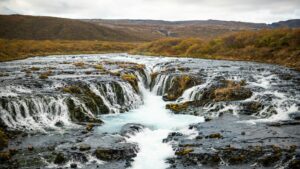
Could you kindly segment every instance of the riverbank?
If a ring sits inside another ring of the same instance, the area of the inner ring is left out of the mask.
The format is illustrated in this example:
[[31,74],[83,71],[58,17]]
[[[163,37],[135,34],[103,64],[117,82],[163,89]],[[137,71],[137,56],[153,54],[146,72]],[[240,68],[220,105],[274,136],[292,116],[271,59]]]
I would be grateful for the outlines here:
[[161,39],[151,42],[117,42],[105,41],[51,40],[12,40],[0,39],[0,61],[8,61],[26,58],[36,56],[38,56],[72,54],[85,54],[108,53],[118,53],[116,52],[135,54],[141,55],[158,56],[185,57],[207,59],[245,61],[250,61],[281,65],[300,71],[300,29],[276,29],[272,30],[245,31],[228,35],[210,40],[203,40],[195,38],[173,38]]

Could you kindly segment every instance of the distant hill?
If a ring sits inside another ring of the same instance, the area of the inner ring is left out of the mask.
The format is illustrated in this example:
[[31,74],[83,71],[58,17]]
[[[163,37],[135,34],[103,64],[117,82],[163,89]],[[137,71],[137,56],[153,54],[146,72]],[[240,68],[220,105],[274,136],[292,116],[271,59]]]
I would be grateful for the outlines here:
[[231,33],[246,30],[254,30],[278,28],[284,27],[293,28],[300,27],[300,20],[298,19],[278,22],[270,24],[260,23],[253,23],[232,21],[210,20],[173,21],[153,20],[129,20],[125,19],[117,20],[89,19],[70,19],[49,17],[18,15],[0,15],[0,38],[9,39],[50,40],[56,39],[63,40],[87,40],[122,41],[130,42],[151,41],[163,38],[170,37],[188,38],[190,37],[206,39],[211,39]]
[[138,41],[142,39],[132,35],[130,35],[125,32],[98,25],[91,23],[84,22],[79,20],[69,19],[50,17],[30,16],[20,15],[0,15],[0,38],[11,39],[24,39],[43,40],[47,39],[51,40],[55,39],[72,40],[95,40],[118,41]]
[[269,25],[270,27],[275,28],[281,28],[285,27],[290,28],[300,28],[300,19],[294,19],[292,20],[282,21],[273,23]]

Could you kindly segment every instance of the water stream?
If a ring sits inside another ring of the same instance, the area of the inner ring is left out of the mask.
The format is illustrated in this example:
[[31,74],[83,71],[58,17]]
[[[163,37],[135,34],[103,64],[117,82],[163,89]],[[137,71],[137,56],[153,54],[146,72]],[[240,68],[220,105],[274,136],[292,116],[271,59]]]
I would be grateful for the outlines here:
[[[300,77],[299,72],[278,66],[247,62],[218,61],[197,59],[136,56],[125,54],[102,54],[100,55],[75,55],[40,57],[32,58],[16,61],[0,63],[0,70],[6,74],[0,77],[0,125],[4,126],[10,130],[17,130],[30,134],[10,143],[10,147],[17,147],[23,150],[13,158],[21,163],[20,168],[31,168],[30,161],[38,156],[39,162],[34,163],[34,167],[54,168],[59,167],[68,168],[72,163],[76,163],[78,168],[102,168],[164,169],[169,167],[168,159],[176,158],[175,152],[179,147],[177,140],[163,141],[172,133],[180,133],[187,145],[191,142],[199,147],[197,136],[210,135],[215,128],[227,137],[216,144],[220,146],[226,146],[238,139],[239,144],[244,144],[246,140],[240,140],[240,129],[255,135],[257,129],[263,131],[256,138],[267,136],[270,131],[265,131],[269,127],[259,125],[269,122],[293,121],[291,114],[299,112],[300,108]],[[252,95],[245,99],[230,101],[211,102],[189,109],[182,113],[175,113],[170,110],[166,109],[166,105],[172,103],[182,103],[201,100],[204,93],[209,90],[212,85],[219,84],[221,78],[238,82],[242,80],[246,82],[245,88],[251,89]],[[123,145],[123,143],[132,143],[138,145],[136,155],[129,163],[127,158],[123,159],[97,159],[94,152],[99,146],[113,149],[115,145]],[[183,75],[197,79],[199,83],[195,84],[183,91],[179,97],[172,101],[164,101],[163,98],[176,83],[176,79]],[[288,135],[287,131],[296,131],[297,125],[294,130],[289,129],[283,130],[274,129],[277,133],[281,133],[280,138],[291,138],[296,139],[282,142],[277,140],[273,142],[280,144],[299,144],[296,135]],[[141,130],[126,136],[121,136],[120,132],[125,125],[130,123],[144,126]],[[53,157],[57,152],[62,152],[70,158],[64,164],[54,164]],[[92,131],[86,132],[85,125],[97,118],[104,122],[100,125],[95,126]],[[206,125],[205,119],[222,119],[225,113],[231,117],[208,127]],[[80,152],[78,148],[83,143],[91,145],[90,151]],[[124,75],[137,78],[137,90],[133,83],[123,78]],[[31,143],[37,150],[32,153],[25,148]],[[45,79],[40,78],[41,74],[50,71],[51,75]],[[54,146],[54,150],[48,150],[49,146]],[[75,66],[82,61],[83,66]],[[254,105],[255,111],[249,110]],[[213,149],[208,141],[209,149]],[[231,131],[225,131],[226,126]],[[190,127],[194,124],[199,127]]]

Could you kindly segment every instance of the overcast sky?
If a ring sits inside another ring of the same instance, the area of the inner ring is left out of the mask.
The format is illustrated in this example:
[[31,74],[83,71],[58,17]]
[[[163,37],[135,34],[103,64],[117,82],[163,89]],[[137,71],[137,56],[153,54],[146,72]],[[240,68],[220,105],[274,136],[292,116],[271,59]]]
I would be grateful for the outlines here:
[[208,19],[229,20],[255,22],[264,22],[269,23],[283,20],[300,18],[300,0],[0,0],[0,14],[16,14],[39,15],[54,16],[70,18],[91,18],[114,19],[149,19],[172,20],[204,20]]

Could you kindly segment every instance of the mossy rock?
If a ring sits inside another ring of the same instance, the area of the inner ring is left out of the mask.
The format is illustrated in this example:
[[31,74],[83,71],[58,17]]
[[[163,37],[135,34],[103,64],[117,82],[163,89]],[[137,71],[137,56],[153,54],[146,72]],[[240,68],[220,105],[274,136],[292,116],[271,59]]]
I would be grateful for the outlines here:
[[8,137],[3,129],[0,128],[0,150],[5,149],[3,148],[7,147],[8,143]]
[[138,80],[136,76],[137,75],[131,74],[123,74],[122,76],[121,74],[121,79],[123,79],[125,81],[129,82],[130,84],[136,92],[139,92],[138,84]]
[[174,103],[168,104],[166,105],[166,109],[168,109],[174,112],[175,113],[177,113],[187,110],[188,106],[189,106],[189,102],[185,102],[183,103],[176,103],[178,104]]
[[214,133],[207,136],[209,138],[219,139],[224,137],[219,133]]
[[74,94],[81,94],[81,90],[80,87],[73,85],[71,86],[67,86],[63,88],[62,89],[63,92]]
[[2,151],[4,152],[0,152],[0,162],[9,162],[7,161],[11,159],[11,155],[9,151]]
[[225,80],[226,86],[221,88],[216,88],[218,89],[214,90],[213,95],[214,101],[218,102],[221,101],[230,101],[243,100],[248,98],[252,96],[252,94],[251,90],[243,87],[245,84],[245,82],[244,81],[238,82],[231,81],[227,80],[226,82]]
[[52,75],[52,71],[49,71],[45,72],[41,74],[40,74],[39,78],[42,79],[48,79],[48,77]]
[[183,148],[179,150],[178,149],[175,153],[175,155],[180,156],[184,156],[189,154],[194,151],[192,148],[184,147],[186,148]]
[[163,96],[163,99],[166,101],[174,101],[182,95],[185,90],[196,85],[200,84],[201,82],[199,79],[193,76],[189,75],[181,75],[177,76],[172,79],[172,82],[168,83],[172,86],[169,86],[168,91],[167,89],[166,95]]

